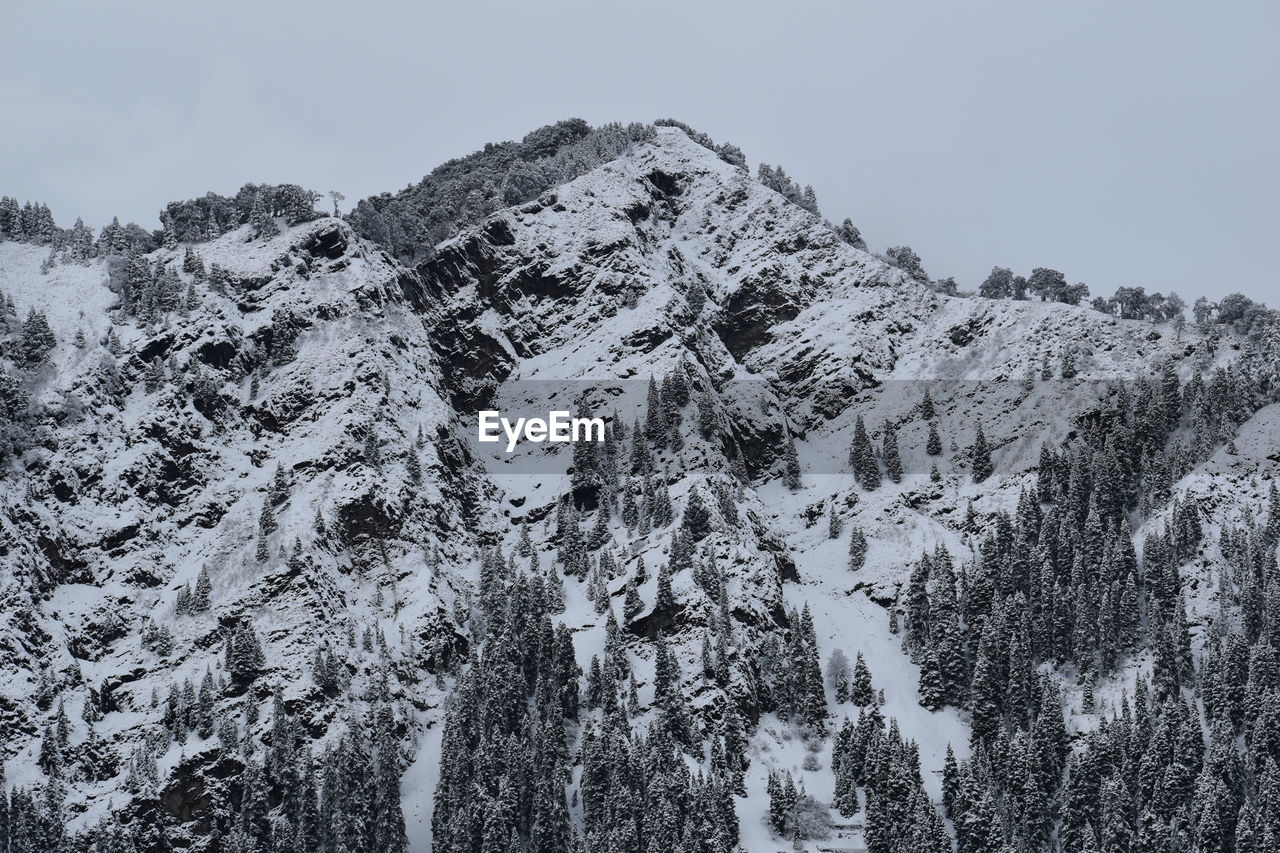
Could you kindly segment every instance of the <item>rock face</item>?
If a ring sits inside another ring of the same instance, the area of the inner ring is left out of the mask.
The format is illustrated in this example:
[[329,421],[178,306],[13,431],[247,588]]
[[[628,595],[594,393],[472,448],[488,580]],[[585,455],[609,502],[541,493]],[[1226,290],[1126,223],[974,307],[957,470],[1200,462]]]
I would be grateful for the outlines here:
[[[788,608],[810,605],[822,649],[866,650],[876,671],[915,671],[888,630],[886,613],[920,551],[942,542],[962,561],[974,553],[965,513],[1011,511],[1044,442],[1058,443],[1099,407],[1103,381],[1143,376],[1170,358],[1187,375],[1206,349],[1202,337],[1070,306],[946,297],[838,237],[828,226],[672,127],[654,139],[528,204],[504,210],[439,246],[429,262],[409,271],[335,219],[324,218],[262,240],[240,228],[196,249],[226,275],[160,324],[142,325],[120,311],[109,260],[41,272],[38,248],[0,244],[0,285],[20,310],[43,307],[61,340],[49,367],[25,377],[38,415],[29,445],[0,485],[0,729],[11,783],[35,783],[41,733],[63,706],[80,759],[64,776],[77,825],[87,826],[110,810],[158,802],[177,834],[199,838],[214,806],[206,791],[240,772],[214,735],[158,749],[160,795],[151,801],[125,783],[138,750],[164,723],[167,693],[216,674],[218,712],[260,738],[272,722],[255,711],[280,697],[318,754],[380,695],[395,701],[408,771],[401,791],[412,849],[426,851],[443,698],[474,640],[470,614],[486,547],[515,548],[524,528],[549,569],[556,549],[555,506],[576,485],[573,452],[546,445],[497,455],[474,443],[476,411],[573,407],[639,423],[650,379],[682,371],[691,385],[679,442],[656,459],[678,520],[693,495],[729,494],[735,519],[720,505],[701,548],[722,570],[745,662],[768,636],[789,630]],[[725,691],[696,677],[700,646],[714,634],[712,595],[686,571],[672,578],[673,606],[657,607],[656,570],[672,552],[671,528],[631,532],[615,519],[608,528],[623,570],[605,584],[616,599],[643,560],[642,609],[624,621],[627,647],[640,662],[653,660],[653,636],[662,631],[679,659],[694,712],[714,718]],[[913,676],[886,681],[888,707],[920,745],[926,770],[939,769],[947,742],[965,743],[965,720],[954,710],[931,715],[917,706]],[[860,415],[877,443],[894,424],[906,471],[902,482],[864,495],[853,487],[846,457]],[[565,616],[583,669],[604,644],[604,618],[588,604],[580,579],[567,579]],[[261,642],[262,665],[246,679],[228,672],[226,646],[243,625]],[[844,542],[826,536],[831,513],[869,538],[867,567],[849,574]],[[995,477],[974,485],[964,455],[979,424],[994,449]],[[920,401],[928,387],[947,449],[932,480]],[[1080,377],[1068,386],[1036,379],[1072,350]],[[318,655],[340,657],[342,691],[313,677]],[[205,573],[210,604],[194,612],[179,604]],[[1237,513],[1255,494],[1222,491],[1214,512]],[[1275,470],[1260,438],[1240,448],[1260,470]],[[148,261],[182,265],[182,250],[160,249]],[[801,483],[783,485],[793,441]],[[78,327],[88,344],[69,344]]]
[[[448,610],[455,578],[426,573],[428,555],[456,563],[463,583],[472,539],[482,520],[466,510],[484,495],[461,444],[452,437],[453,417],[421,316],[413,308],[419,281],[375,248],[356,240],[343,222],[325,218],[263,242],[236,231],[200,247],[205,261],[227,270],[221,290],[203,289],[196,306],[155,329],[118,322],[119,356],[103,348],[110,295],[101,267],[61,267],[42,280],[25,246],[5,245],[6,291],[49,309],[53,325],[69,337],[82,324],[91,343],[82,350],[64,344],[52,371],[33,379],[33,394],[44,406],[39,443],[24,455],[24,470],[3,482],[4,565],[10,590],[31,589],[4,612],[11,641],[4,663],[11,715],[5,738],[20,765],[34,761],[39,717],[39,696],[52,692],[72,717],[109,692],[115,709],[94,726],[98,755],[85,771],[96,783],[74,789],[90,803],[119,796],[117,776],[162,709],[151,698],[218,670],[227,635],[242,621],[252,625],[262,644],[264,668],[249,684],[229,685],[220,703],[235,714],[276,694],[300,703],[306,728],[321,742],[342,709],[326,702],[307,674],[317,648],[347,646],[347,633],[376,628],[397,640],[396,660],[413,658],[414,702],[427,708],[441,699],[427,678],[466,652],[465,634]],[[208,770],[194,745],[161,802],[183,821],[201,812],[200,774]],[[206,612],[176,614],[177,595],[196,585],[202,569],[212,585]],[[160,625],[172,638],[163,654],[146,647],[146,631]],[[95,295],[100,313],[75,314],[85,292]],[[352,664],[357,680],[370,670],[371,658]],[[151,363],[164,375],[148,388]]]
[[[1142,376],[1164,356],[1183,358],[1197,351],[1193,342],[1176,340],[1172,331],[1064,305],[944,297],[872,255],[844,243],[816,217],[782,198],[675,129],[663,128],[655,140],[525,206],[497,213],[481,226],[439,246],[436,258],[418,270],[441,304],[432,310],[431,332],[453,397],[463,407],[494,399],[504,382],[570,379],[648,379],[686,358],[716,385],[761,386],[801,431],[836,418],[856,403],[858,393],[890,383],[927,379],[994,382],[1038,375],[1045,359],[1056,365],[1067,348],[1080,350],[1079,374],[1084,380]],[[755,418],[740,418],[733,427],[746,430]]]

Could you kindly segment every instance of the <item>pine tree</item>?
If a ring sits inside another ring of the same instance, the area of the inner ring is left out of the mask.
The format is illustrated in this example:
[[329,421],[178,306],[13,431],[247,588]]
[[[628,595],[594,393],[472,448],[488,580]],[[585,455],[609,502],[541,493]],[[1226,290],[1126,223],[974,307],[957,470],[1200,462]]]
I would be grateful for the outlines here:
[[266,197],[267,193],[260,190],[254,197],[249,216],[249,223],[254,236],[262,238],[269,238],[279,234],[279,228],[275,220],[270,203]]
[[990,449],[980,423],[976,428],[974,442],[969,453],[972,469],[972,478],[975,483],[984,482],[993,472]]
[[[852,688],[850,669],[847,658],[841,650],[837,649],[830,654],[827,667],[827,677],[833,689],[837,704],[849,701]],[[862,656],[859,652],[859,661]]]
[[587,572],[588,564],[587,549],[579,524],[578,515],[571,498],[566,498],[561,500],[557,518],[558,558],[563,572],[569,576],[584,578]]
[[165,384],[167,377],[163,364],[157,356],[150,361],[145,369],[143,377],[143,381],[144,387],[147,393],[154,393],[162,388]]
[[892,482],[897,483],[901,481],[903,470],[898,448],[896,432],[891,425],[886,424],[884,432],[882,455],[885,463],[887,475]]
[[628,620],[639,614],[643,608],[643,604],[634,582],[630,579],[625,587],[623,611],[625,616]]
[[683,516],[682,523],[685,530],[694,543],[700,542],[711,532],[711,518],[710,513],[698,490],[694,487],[690,492]]
[[850,528],[849,559],[850,569],[855,572],[861,570],[865,564],[868,543],[866,538],[858,524],[852,524]]
[[919,412],[922,419],[931,422],[936,416],[936,412],[935,405],[930,390],[926,386],[919,408]]
[[715,405],[715,401],[710,392],[699,394],[697,405],[697,420],[698,432],[703,439],[709,441],[716,432],[718,427]]
[[920,704],[931,711],[935,711],[941,708],[946,702],[946,688],[942,678],[937,656],[933,649],[929,647],[921,660],[918,690],[920,697]]
[[658,385],[654,377],[650,376],[648,391],[647,410],[644,434],[650,445],[659,450],[667,448],[671,430],[671,425],[668,419],[667,410],[663,403]]
[[659,568],[657,583],[654,609],[654,613],[669,614],[673,612],[675,605],[671,584],[670,573],[665,563]]
[[634,490],[628,485],[623,486],[623,501],[621,511],[621,519],[629,530],[635,527],[639,520],[639,508],[636,503]]
[[270,500],[264,502],[259,518],[259,532],[264,537],[268,536],[278,529],[278,524],[275,517]]
[[834,499],[829,507],[828,518],[828,538],[833,539],[838,539],[842,533],[843,527],[843,521],[837,509]]
[[797,491],[801,486],[801,471],[795,446],[794,441],[788,438],[784,450],[784,482],[790,491]]
[[1069,380],[1075,378],[1078,373],[1076,354],[1074,347],[1068,347],[1062,352],[1059,370],[1060,377],[1064,380]]
[[926,449],[929,456],[939,456],[942,452],[942,443],[936,422],[930,420]]
[[590,550],[598,550],[608,543],[613,541],[608,526],[609,519],[606,505],[602,504],[597,510],[594,524],[587,538],[587,545]]
[[668,486],[665,479],[656,476],[651,482],[653,499],[648,514],[650,522],[654,528],[663,528],[669,526],[673,521],[673,513]]
[[992,658],[991,649],[992,643],[988,641],[989,632],[979,648],[974,669],[971,691],[972,734],[975,743],[988,742],[1001,730],[1002,720],[999,698],[1000,686],[996,669],[998,665]]
[[851,692],[850,697],[854,703],[864,708],[871,705],[875,700],[875,694],[871,675],[862,653],[858,652],[854,666]]
[[226,666],[233,679],[243,682],[253,680],[265,664],[265,658],[257,636],[248,620],[240,621],[228,637],[226,644],[225,659]]
[[799,630],[793,633],[791,641],[791,670],[796,676],[794,701],[801,720],[804,724],[816,730],[820,730],[827,715],[827,701],[811,614],[807,603],[801,612]]
[[881,482],[881,477],[878,465],[862,416],[858,415],[855,425],[855,432],[850,452],[850,463],[856,479],[864,489],[869,491],[878,488]]
[[373,784],[373,839],[372,849],[389,853],[404,853],[407,847],[405,823],[401,808],[399,752],[394,733],[394,720],[390,708],[384,705],[376,712],[374,741],[372,746],[376,769]]
[[278,463],[267,493],[268,502],[273,507],[278,507],[287,500],[290,490],[290,482],[282,466]]
[[56,339],[43,312],[32,308],[23,323],[20,338],[13,353],[14,360],[21,367],[34,368],[46,362],[49,354],[56,346]]

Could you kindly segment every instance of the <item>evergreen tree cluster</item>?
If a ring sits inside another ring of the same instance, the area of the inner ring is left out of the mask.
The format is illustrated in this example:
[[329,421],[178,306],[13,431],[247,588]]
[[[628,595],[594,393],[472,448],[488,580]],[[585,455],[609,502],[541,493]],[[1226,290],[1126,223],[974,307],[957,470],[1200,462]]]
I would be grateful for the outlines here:
[[[185,743],[192,732],[202,739],[210,738],[215,730],[215,719],[216,703],[225,690],[225,686],[209,669],[205,674],[198,687],[188,678],[180,687],[172,686],[163,705],[162,722],[176,742]],[[219,733],[225,735],[231,731],[226,725],[232,724],[229,718],[222,718]],[[230,736],[224,743],[224,747],[231,748],[237,743],[236,738]]]
[[[861,413],[856,418],[854,434],[849,453],[849,462],[856,480],[864,490],[873,491],[881,485],[882,477],[878,461]],[[899,477],[902,471],[899,463],[898,473]]]
[[386,192],[360,201],[348,217],[357,233],[386,247],[396,257],[410,264],[427,259],[436,244],[497,210],[534,199],[551,188],[567,182],[620,155],[634,143],[654,137],[653,125],[608,123],[594,129],[581,119],[571,118],[534,130],[518,142],[489,143],[480,151],[442,164],[414,185],[394,194]]
[[[881,445],[877,449],[871,439],[863,417],[860,413],[855,420],[854,434],[849,448],[848,461],[856,482],[866,491],[874,491],[881,486],[885,477],[894,484],[901,483],[904,469],[897,437],[897,428],[893,423],[885,422],[881,432]],[[925,395],[931,408],[932,404],[927,391]]]
[[[1052,676],[1045,676],[1033,696],[1029,720],[1018,723],[1012,736],[1002,730],[990,741],[976,742],[972,758],[958,763],[949,747],[943,769],[943,806],[954,825],[958,849],[964,853],[1001,853],[1006,850],[1051,851],[1052,832],[1057,817],[1064,767],[1070,748],[1058,691]],[[1120,849],[1097,847],[1092,850]]]
[[[732,796],[745,790],[745,729],[736,707],[756,697],[730,695],[730,685],[751,691],[760,680],[750,662],[739,660],[723,572],[699,546],[719,525],[737,523],[735,484],[718,480],[691,489],[678,513],[656,463],[678,440],[681,410],[693,400],[683,376],[651,382],[648,415],[629,430],[615,416],[604,443],[574,457],[575,492],[558,502],[548,538],[557,551],[552,572],[544,573],[527,523],[521,526],[514,554],[488,548],[481,559],[479,609],[470,620],[481,634],[452,697],[444,738],[444,770],[436,796],[433,835],[439,849],[493,850],[688,851],[728,853],[736,848],[738,827]],[[550,615],[564,608],[559,573],[579,580],[606,628],[603,653],[592,658],[581,697],[572,641],[564,625],[553,629]],[[666,635],[678,610],[671,577],[686,570],[711,605],[699,670],[685,673]],[[655,590],[647,621],[655,629],[652,703],[642,708],[635,671],[612,603],[609,584],[623,578],[623,614],[627,622],[643,614],[642,586]],[[810,691],[797,714],[825,720],[826,708],[812,619],[793,613],[799,630],[788,653],[802,661]],[[652,574],[641,559],[619,556],[609,519],[617,518],[634,536],[672,527],[668,559]],[[719,712],[693,716],[682,684],[700,678],[726,692]],[[599,496],[593,508],[578,506],[579,490]],[[582,767],[577,786],[571,786],[575,767]],[[580,806],[581,821],[569,817]],[[528,573],[516,564],[528,560]]]
[[776,633],[765,637],[757,654],[759,672],[758,705],[763,711],[775,711],[782,720],[790,720],[814,733],[823,732],[829,714],[819,653],[812,617],[806,604],[798,614],[793,608],[788,614],[789,629],[781,640]]
[[931,279],[922,266],[922,258],[909,246],[892,246],[885,251],[884,260],[891,265],[900,269],[913,279],[921,283],[927,284]]
[[1098,311],[1125,319],[1138,319],[1158,323],[1185,321],[1186,302],[1174,292],[1166,296],[1158,292],[1147,294],[1144,287],[1119,287],[1114,296],[1109,299],[1100,296],[1095,298],[1090,305]]
[[[57,339],[44,312],[35,308],[30,309],[25,319],[19,321],[17,310],[11,298],[0,293],[0,356],[11,362],[13,367],[23,370],[35,370],[46,364],[57,345]],[[7,370],[0,378],[0,424],[17,422],[26,411],[29,402],[25,391],[15,378],[9,376]]]
[[178,592],[175,603],[175,615],[192,615],[208,611],[210,606],[210,597],[212,588],[207,569],[202,568],[197,577],[193,590],[190,585],[186,585]]
[[[1035,492],[1024,492],[1013,517],[997,514],[986,527],[976,559],[957,574],[944,549],[922,557],[908,581],[904,606],[907,647],[921,666],[920,701],[932,709],[948,703],[967,706],[972,716],[973,758],[961,764],[948,760],[943,796],[962,853],[999,853],[1006,849],[1092,851],[1269,850],[1275,846],[1274,738],[1263,734],[1277,711],[1276,624],[1280,624],[1280,571],[1275,562],[1280,513],[1270,501],[1266,519],[1223,534],[1222,550],[1234,570],[1219,592],[1221,615],[1213,621],[1199,673],[1194,662],[1180,569],[1197,554],[1204,535],[1197,505],[1171,497],[1170,484],[1232,434],[1268,389],[1255,384],[1247,368],[1232,382],[1224,369],[1207,382],[1197,377],[1183,388],[1168,364],[1159,377],[1140,384],[1133,396],[1122,386],[1085,425],[1080,439],[1059,452],[1043,449]],[[1051,676],[1036,673],[1045,661],[1080,674],[1085,713],[1097,713],[1094,680],[1115,671],[1123,658],[1149,648],[1153,663],[1151,684],[1140,677],[1132,704],[1125,698],[1073,754],[1068,747],[1061,700]],[[1162,507],[1165,519],[1146,536],[1140,561],[1132,545],[1132,519]],[[1194,690],[1202,698],[1204,717],[1188,699]]]
[[17,242],[37,244],[49,244],[54,242],[60,233],[48,204],[27,202],[21,205],[15,198],[5,195],[0,198],[0,238]]
[[692,774],[679,746],[664,727],[658,726],[647,734],[634,732],[621,706],[605,713],[597,729],[594,722],[587,723],[580,752],[582,768],[581,799],[584,849],[590,853],[623,853],[629,851],[696,853],[731,853],[738,848],[738,821],[732,798],[737,786],[731,766],[740,750],[741,732],[736,735],[739,744],[731,743],[731,736],[714,739],[710,771]]
[[0,198],[0,240],[50,246],[49,256],[44,265],[45,272],[57,262],[83,264],[96,257],[111,255],[123,255],[131,251],[150,252],[158,246],[157,235],[133,223],[122,225],[116,217],[95,236],[93,230],[78,218],[70,229],[58,227],[48,204],[27,202],[20,205],[14,197],[4,196]]
[[289,226],[311,221],[321,216],[314,210],[319,194],[294,184],[274,185],[247,183],[233,196],[224,196],[210,192],[199,198],[169,203],[159,214],[163,227],[159,241],[171,248],[180,243],[195,243],[206,242],[246,224],[250,225],[254,236],[270,236],[279,231],[275,219],[283,217]]
[[[1201,295],[1190,308],[1196,326],[1211,335],[1210,348],[1216,343],[1213,337],[1219,328],[1226,328],[1252,340],[1273,333],[1280,321],[1275,310],[1240,293],[1233,293],[1216,302]],[[978,288],[978,296],[993,299],[1027,300],[1035,296],[1043,300],[1079,305],[1089,296],[1089,288],[1082,283],[1068,284],[1062,273],[1048,268],[1036,268],[1029,278],[1014,274],[1010,269],[996,266]],[[1158,324],[1171,323],[1180,334],[1186,323],[1187,302],[1176,293],[1147,292],[1142,286],[1120,287],[1112,297],[1097,296],[1087,303],[1096,311],[1123,319],[1142,320]]]
[[996,266],[978,288],[978,295],[985,298],[1027,300],[1033,296],[1042,301],[1046,301],[1077,305],[1089,296],[1089,287],[1083,283],[1069,284],[1064,274],[1051,268],[1035,268],[1028,277],[1013,274],[1010,269]]
[[812,187],[807,185],[802,188],[786,173],[782,166],[772,167],[762,162],[758,167],[757,180],[763,185],[779,193],[790,202],[817,216],[821,216],[815,192]]
[[120,289],[120,308],[126,316],[136,317],[143,324],[155,323],[174,313],[185,315],[199,304],[200,291],[206,287],[213,292],[225,292],[226,274],[215,264],[211,274],[198,254],[189,246],[180,271],[161,257],[151,261],[142,253],[130,251],[126,261]]
[[265,660],[260,641],[249,619],[242,619],[228,634],[225,644],[224,653],[226,670],[234,681],[245,683],[253,681],[264,667]]
[[277,695],[272,703],[270,727],[262,747],[245,737],[240,748],[244,767],[239,778],[239,797],[233,799],[231,789],[214,789],[208,848],[227,853],[266,853],[287,850],[305,850],[320,853],[403,853],[407,845],[403,815],[400,804],[400,784],[403,762],[396,733],[398,723],[390,703],[374,702],[365,718],[354,713],[346,720],[343,735],[318,755],[313,754],[301,721]]
[[860,250],[867,251],[868,246],[860,231],[849,218],[845,218],[840,225],[835,228],[837,235],[846,243]]
[[[158,709],[161,725],[147,729],[130,754],[118,759],[96,731],[105,714],[123,710],[108,683],[88,692],[82,711],[84,731],[72,744],[73,727],[60,703],[42,735],[38,762],[47,782],[7,792],[0,772],[0,851],[85,851],[89,853],[152,853],[188,847],[191,825],[180,825],[161,801],[166,792],[158,761],[176,742],[185,752],[210,754],[204,777],[204,794],[196,804],[200,849],[212,853],[273,853],[300,849],[320,853],[403,853],[407,846],[400,802],[400,781],[404,766],[399,733],[403,727],[392,704],[384,662],[373,666],[363,698],[368,713],[351,713],[335,739],[317,755],[300,714],[277,693],[270,705],[268,725],[255,735],[260,698],[250,695],[238,704],[224,700],[241,694],[221,672],[207,669],[197,685],[191,678],[171,686],[164,700],[152,691],[151,706]],[[67,783],[106,779],[121,776],[121,789],[132,797],[125,805],[78,833],[69,831],[70,814],[63,805]],[[251,630],[244,621],[228,646],[238,654],[261,655]]]
[[0,767],[0,849],[6,853],[42,853],[67,849],[72,842],[65,829],[65,808],[66,790],[62,782],[54,779],[43,784],[9,788],[3,771]]
[[[896,720],[891,720],[887,729],[880,708],[873,702],[863,708],[856,724],[845,718],[833,741],[833,769],[835,776],[834,807],[847,818],[865,809],[863,833],[869,853],[946,853],[951,850],[951,839],[941,818],[924,788],[917,744],[902,738]],[[860,788],[865,792],[865,806],[860,805],[858,792]]]
[[[1035,723],[1007,738],[1003,733],[989,746],[979,745],[972,760],[957,764],[949,754],[944,774],[944,804],[956,827],[960,851],[986,853],[1009,849],[1060,850],[1064,853],[1210,851],[1257,853],[1274,850],[1280,840],[1280,775],[1277,771],[1276,720],[1278,709],[1273,640],[1263,637],[1251,649],[1239,634],[1226,643],[1237,646],[1250,661],[1217,684],[1256,702],[1235,721],[1228,710],[1207,700],[1203,717],[1187,691],[1158,699],[1143,677],[1138,679],[1132,700],[1126,695],[1072,751],[1062,728],[1056,692],[1047,688]],[[1211,696],[1217,690],[1202,673],[1198,693]]]
[[565,626],[551,627],[552,602],[540,574],[501,571],[483,595],[479,620],[484,629],[454,690],[446,722],[441,751],[442,763],[432,819],[434,849],[441,851],[478,851],[520,849],[549,852],[573,849],[577,839],[570,823],[566,789],[571,765],[565,723],[578,718],[580,670],[575,661],[572,640]]
[[1226,327],[1252,341],[1269,333],[1274,335],[1277,324],[1280,320],[1280,312],[1239,293],[1233,293],[1216,302],[1203,297],[1198,298],[1191,309],[1197,325],[1211,329],[1218,326]]
[[770,770],[766,790],[769,798],[768,811],[769,824],[775,833],[796,843],[814,839],[822,839],[828,837],[830,830],[830,820],[827,814],[827,807],[806,792],[803,783],[797,785],[791,772],[780,773]]

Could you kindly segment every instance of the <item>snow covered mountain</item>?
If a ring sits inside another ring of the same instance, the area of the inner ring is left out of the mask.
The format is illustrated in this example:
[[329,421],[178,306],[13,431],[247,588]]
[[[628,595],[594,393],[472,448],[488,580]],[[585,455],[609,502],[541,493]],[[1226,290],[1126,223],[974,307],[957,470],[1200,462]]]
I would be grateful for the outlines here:
[[[1279,752],[1255,732],[1280,709],[1280,667],[1267,668],[1280,628],[1275,317],[1219,315],[1185,328],[1054,302],[955,296],[867,251],[742,167],[740,153],[670,124],[632,134],[621,155],[483,218],[403,264],[343,220],[276,210],[224,214],[204,239],[182,232],[171,207],[163,246],[49,265],[39,241],[0,243],[0,289],[7,297],[5,425],[12,456],[0,485],[0,582],[4,591],[0,703],[11,802],[0,815],[13,849],[374,850],[895,850],[1126,849],[1264,850],[1280,830]],[[532,416],[557,407],[608,417],[605,445],[525,445],[510,455],[474,441],[479,409]],[[1190,778],[1129,790],[1138,772],[1113,754],[1141,725],[1183,750],[1184,715],[1201,713],[1208,733]],[[1244,775],[1229,812],[1205,817],[1217,785]],[[1101,820],[1087,807],[1123,787],[1128,810]],[[44,347],[30,317],[42,311],[57,342]]]

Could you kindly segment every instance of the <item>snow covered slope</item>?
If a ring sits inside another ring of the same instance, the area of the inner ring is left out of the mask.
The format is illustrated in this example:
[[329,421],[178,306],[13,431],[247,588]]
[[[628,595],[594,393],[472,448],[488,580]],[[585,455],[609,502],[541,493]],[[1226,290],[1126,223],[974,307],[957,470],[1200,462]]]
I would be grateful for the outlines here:
[[[968,746],[965,720],[953,708],[931,713],[917,704],[918,670],[888,630],[887,604],[900,600],[913,561],[942,544],[960,563],[976,557],[976,531],[967,511],[982,521],[1013,510],[1032,477],[1042,445],[1058,446],[1124,382],[1146,379],[1168,362],[1184,376],[1234,357],[1230,349],[1210,358],[1201,333],[1111,317],[1082,306],[944,296],[838,238],[827,226],[676,130],[662,130],[655,140],[529,204],[497,213],[480,226],[442,245],[436,258],[418,270],[440,302],[432,327],[449,389],[463,417],[480,407],[530,414],[558,399],[640,423],[647,381],[687,366],[695,393],[712,395],[723,434],[707,440],[686,422],[683,446],[659,455],[678,518],[692,492],[711,493],[717,479],[744,472],[751,483],[738,499],[745,525],[718,525],[707,546],[724,569],[746,661],[757,657],[760,638],[787,627],[786,608],[810,606],[822,651],[863,652],[906,736],[916,739],[933,796],[948,743],[963,757]],[[757,824],[768,770],[790,769],[821,799],[830,799],[830,752],[819,755],[817,771],[800,769],[807,751],[787,725],[766,714],[757,732],[746,800],[739,809],[748,849],[772,850],[768,831]],[[570,489],[567,450],[556,465],[540,447],[533,460],[483,456],[508,499],[511,547],[524,519],[551,519],[553,504]],[[877,444],[887,423],[896,428],[906,475],[870,494],[855,487],[847,458],[859,415]],[[706,595],[693,579],[676,575],[672,580],[680,613],[666,631],[686,673],[699,672],[699,648],[713,634]],[[609,532],[627,554],[622,574],[609,585],[616,604],[638,559],[660,564],[673,546],[669,534],[632,535],[615,518]],[[602,650],[601,618],[585,603],[564,615],[577,633],[580,662]],[[829,539],[827,519],[833,513],[869,538],[867,567],[855,577],[847,569],[847,536]],[[973,483],[965,456],[980,425],[993,448],[994,477]],[[935,459],[925,453],[929,423],[917,413],[927,389],[947,451]],[[803,483],[793,490],[782,483],[787,436],[795,436]],[[695,675],[688,689],[714,717],[719,688]],[[633,654],[651,659],[643,640],[646,612],[634,629]],[[647,612],[656,596],[651,579],[641,590]],[[1062,379],[1063,360],[1075,362],[1075,375]],[[554,548],[549,520],[540,543]]]
[[[18,575],[36,579],[32,601],[18,595],[5,612],[4,694],[12,781],[35,779],[40,720],[63,706],[74,723],[72,741],[85,757],[87,782],[73,786],[71,803],[92,819],[129,801],[120,783],[135,750],[164,712],[152,699],[219,670],[225,636],[240,624],[251,625],[262,647],[262,672],[247,684],[228,688],[219,712],[247,724],[248,705],[264,705],[278,694],[318,742],[342,732],[345,709],[305,677],[319,648],[336,649],[352,679],[389,678],[391,696],[416,709],[432,708],[442,698],[427,675],[444,670],[466,643],[453,615],[454,584],[464,584],[483,487],[469,475],[463,447],[451,439],[452,418],[422,321],[413,309],[418,283],[376,248],[358,241],[340,220],[322,219],[268,240],[248,240],[243,228],[199,247],[204,260],[227,271],[221,294],[202,287],[197,303],[155,326],[110,320],[107,309],[117,301],[107,262],[60,266],[42,277],[35,248],[0,244],[0,284],[22,311],[44,309],[60,334],[86,333],[83,348],[61,340],[53,365],[31,379],[33,398],[45,407],[39,442],[23,456],[24,473],[0,482],[3,585],[16,594]],[[174,810],[203,814],[201,774],[221,747],[217,736],[167,746],[157,759]],[[208,610],[184,615],[174,609],[181,590],[194,588],[203,570],[212,586]],[[94,725],[81,721],[83,704],[108,704],[112,711]],[[382,651],[351,643],[370,631],[386,640]],[[428,567],[430,560],[450,560],[453,572],[437,576]],[[150,261],[182,263],[180,253],[161,249]],[[103,346],[109,326],[119,340],[118,355]],[[149,391],[147,368],[153,361],[163,376]],[[148,646],[147,633],[158,628],[172,639]],[[264,506],[270,506],[275,523],[262,524]],[[418,457],[420,474],[410,474],[410,455]],[[271,495],[279,471],[286,489]]]
[[[40,419],[0,490],[0,716],[9,782],[32,785],[49,775],[41,747],[63,712],[70,721],[66,801],[74,830],[121,811],[137,822],[152,808],[178,839],[200,843],[243,788],[236,782],[270,751],[283,713],[316,761],[389,707],[377,731],[399,747],[400,797],[411,851],[430,850],[447,697],[483,633],[484,574],[519,552],[519,566],[563,594],[562,620],[584,673],[604,654],[613,621],[636,684],[635,729],[655,721],[660,648],[672,650],[698,731],[715,732],[732,704],[752,723],[744,795],[735,800],[744,849],[757,853],[781,848],[764,819],[769,772],[790,771],[825,805],[834,797],[833,740],[814,738],[761,699],[759,661],[810,621],[821,655],[865,656],[887,715],[918,745],[927,794],[938,801],[946,747],[968,755],[969,713],[920,706],[919,670],[889,626],[916,560],[942,545],[960,565],[976,558],[980,526],[1017,508],[1046,444],[1056,447],[1099,416],[1116,384],[1151,377],[1166,363],[1184,378],[1237,357],[1230,341],[1213,353],[1204,335],[1059,304],[949,297],[839,238],[832,229],[677,128],[661,126],[652,140],[530,203],[504,210],[436,247],[430,260],[411,271],[327,216],[262,239],[245,226],[193,247],[217,275],[209,282],[183,269],[186,246],[151,252],[147,264],[171,268],[192,296],[154,322],[141,322],[123,306],[124,258],[41,268],[42,248],[0,243],[0,286],[21,316],[42,309],[60,338],[48,364],[22,376]],[[473,441],[478,409],[533,416],[560,407],[602,414],[634,436],[663,380],[678,374],[684,387],[672,439],[634,472],[624,456],[587,458],[549,444],[506,454]],[[1211,528],[1257,512],[1275,471],[1276,406],[1258,412],[1235,440],[1176,484],[1175,495],[1198,495]],[[904,474],[872,492],[856,487],[848,456],[860,419],[877,445],[894,429]],[[678,557],[677,521],[697,501],[710,507],[695,566],[672,573],[667,601],[659,568]],[[1195,559],[1194,631],[1203,633],[1224,559],[1211,537]],[[563,517],[594,523],[587,572],[565,575]],[[194,704],[217,715],[213,729],[165,737],[188,681]],[[663,524],[626,522],[624,490],[672,510]],[[992,449],[993,476],[975,484],[967,452],[980,426]],[[1152,662],[1140,656],[1098,691],[1112,702]],[[862,845],[861,825],[833,815],[841,846]],[[865,568],[849,570],[852,529],[867,536]],[[859,712],[827,691],[834,719]],[[585,726],[573,725],[568,751],[582,747]],[[1071,724],[1084,731],[1098,721],[1081,710]],[[1067,707],[1080,709],[1081,691],[1067,683]],[[932,422],[944,449],[926,452]],[[1136,539],[1167,521],[1156,511]],[[728,677],[705,664],[711,646]],[[920,416],[926,391],[936,415]]]

